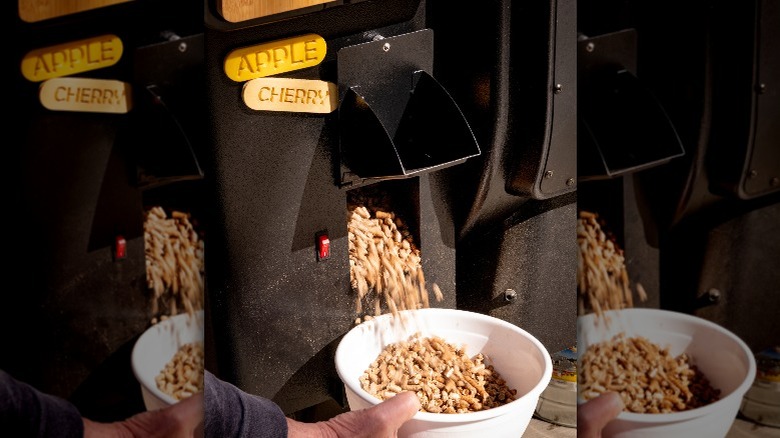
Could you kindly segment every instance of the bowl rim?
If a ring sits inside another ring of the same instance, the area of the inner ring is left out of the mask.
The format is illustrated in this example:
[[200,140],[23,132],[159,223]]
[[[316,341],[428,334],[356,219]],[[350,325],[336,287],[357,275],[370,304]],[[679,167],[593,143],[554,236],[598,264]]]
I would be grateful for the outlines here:
[[[623,309],[606,311],[605,314],[617,315],[620,311],[627,315],[633,314],[646,315],[661,315],[666,319],[692,322],[698,325],[713,329],[728,337],[738,345],[747,359],[748,367],[747,375],[743,382],[727,396],[706,405],[684,411],[669,413],[638,413],[622,411],[615,419],[639,423],[671,423],[684,421],[708,415],[731,403],[730,396],[740,394],[740,398],[745,394],[754,381],[756,373],[756,363],[752,351],[742,339],[724,327],[709,320],[693,315],[681,312],[654,308],[628,308]],[[579,321],[596,318],[594,313],[578,316],[578,332],[579,330]],[[578,392],[577,405],[584,403],[580,398]],[[583,354],[587,347],[583,346],[579,351]]]
[[[131,354],[131,366],[134,376],[141,386],[153,395],[167,404],[172,405],[181,401],[159,389],[154,381],[148,383],[139,371],[142,361],[140,354],[140,345],[142,341],[156,335],[151,330],[164,330],[169,326],[179,323],[179,321],[190,319],[191,315],[187,313],[180,313],[152,325],[145,330],[139,337],[134,344]],[[204,315],[204,310],[201,309],[194,312],[192,316],[199,325],[203,327]],[[171,360],[172,356],[166,359],[164,364]]]
[[[540,352],[544,361],[544,367],[541,378],[528,392],[509,403],[482,411],[451,414],[444,414],[419,411],[414,414],[413,419],[439,423],[453,423],[476,422],[499,416],[513,409],[519,404],[524,403],[532,397],[538,397],[550,382],[552,375],[552,364],[551,357],[548,351],[538,339],[525,330],[509,322],[486,314],[458,309],[442,308],[425,308],[399,311],[401,315],[408,314],[412,312],[449,314],[456,315],[468,314],[477,319],[507,328],[520,334],[531,342]],[[357,336],[358,328],[390,320],[395,316],[391,313],[386,313],[357,325],[351,328],[339,342],[334,358],[337,372],[342,382],[359,397],[373,406],[379,404],[383,400],[374,397],[350,379],[345,379],[341,369],[338,358],[344,355],[342,346],[348,337]]]

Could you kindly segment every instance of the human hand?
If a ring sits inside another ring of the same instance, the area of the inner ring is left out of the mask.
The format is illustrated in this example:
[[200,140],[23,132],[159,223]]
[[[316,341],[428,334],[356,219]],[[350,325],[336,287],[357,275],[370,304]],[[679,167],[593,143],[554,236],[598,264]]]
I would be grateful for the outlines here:
[[84,418],[84,438],[98,437],[105,438],[198,438],[203,436],[203,392],[193,395],[175,404],[159,410],[143,412],[135,415],[123,421],[111,423],[98,423]]
[[344,413],[336,416],[328,420],[315,423],[303,423],[288,418],[288,437],[329,438],[383,438],[396,437],[398,429],[407,421],[412,418],[421,406],[417,395],[413,392],[403,392],[373,407]]
[[622,400],[618,394],[614,392],[606,392],[597,397],[586,402],[577,407],[577,436],[587,438],[600,438],[603,430],[609,422],[619,415],[623,408],[623,404]]

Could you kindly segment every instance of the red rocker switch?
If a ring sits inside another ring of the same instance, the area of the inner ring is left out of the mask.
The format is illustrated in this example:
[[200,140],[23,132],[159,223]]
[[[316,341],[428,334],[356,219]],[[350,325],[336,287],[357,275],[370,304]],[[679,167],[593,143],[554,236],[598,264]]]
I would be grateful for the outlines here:
[[322,233],[317,235],[316,240],[317,250],[317,254],[318,260],[324,260],[330,258],[330,241],[327,234]]
[[114,260],[120,260],[125,259],[127,255],[126,242],[125,238],[120,235],[115,237],[114,256]]

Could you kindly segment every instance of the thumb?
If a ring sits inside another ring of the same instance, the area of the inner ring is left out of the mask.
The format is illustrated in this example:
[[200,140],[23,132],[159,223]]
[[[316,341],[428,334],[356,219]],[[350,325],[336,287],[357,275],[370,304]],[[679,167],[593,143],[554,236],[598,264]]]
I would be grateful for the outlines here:
[[141,413],[133,416],[124,421],[113,424],[124,431],[125,435],[116,436],[182,438],[200,436],[203,422],[203,392],[199,392],[181,401],[161,409]]
[[[412,418],[421,407],[419,399],[414,392],[407,391],[398,394],[372,407],[344,413],[336,416],[325,422],[316,424],[326,429],[321,432],[327,437],[373,438],[382,437],[395,437],[399,428],[407,421]],[[291,427],[298,428],[302,425],[294,421],[289,423]],[[294,436],[294,432],[291,428],[288,436]]]
[[577,407],[577,419],[578,437],[591,438],[599,438],[604,427],[611,421],[620,414],[623,409],[623,403],[618,393],[612,392],[607,392]]
[[421,406],[419,399],[415,393],[410,391],[406,391],[398,394],[370,408],[380,423],[388,426],[395,431],[404,423],[410,419],[420,410]]

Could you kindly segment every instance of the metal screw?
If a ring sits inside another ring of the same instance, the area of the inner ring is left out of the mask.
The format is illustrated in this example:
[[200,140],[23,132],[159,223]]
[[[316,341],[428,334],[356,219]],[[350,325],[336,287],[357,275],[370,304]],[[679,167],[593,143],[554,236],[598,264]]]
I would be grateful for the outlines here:
[[388,52],[390,49],[390,45],[389,43],[385,43],[382,47],[383,51]]
[[758,88],[757,91],[759,94],[764,94],[766,90],[766,84],[764,83],[760,83],[757,88]]
[[571,186],[573,185],[575,181],[574,182],[574,178],[569,178],[568,180],[567,178],[566,184],[567,186]]
[[504,293],[505,300],[509,302],[515,301],[517,298],[517,292],[513,289],[507,289]]
[[173,41],[181,39],[180,38],[180,36],[173,32],[168,30],[164,31],[163,30],[160,34],[161,36],[169,41]]
[[595,44],[592,42],[588,42],[586,45],[586,51],[589,52],[593,52],[595,49]]
[[704,292],[696,298],[695,304],[696,308],[702,308],[718,304],[721,300],[722,294],[720,290],[715,288],[711,288]]
[[714,288],[710,288],[706,293],[706,296],[709,301],[713,303],[715,303],[719,301],[721,297],[721,293],[718,289]]
[[751,178],[756,178],[754,177],[758,176],[758,171],[754,169],[749,171],[748,176]]
[[555,94],[560,94],[562,91],[562,86],[561,84],[557,84],[554,86],[554,90]]
[[780,184],[780,178],[776,177],[774,177],[770,179],[770,184],[771,186],[775,186],[779,184]]
[[544,175],[545,178],[552,178],[554,174],[553,170],[547,170]]
[[178,47],[178,50],[183,53],[187,50],[187,46],[186,42],[181,42]]

